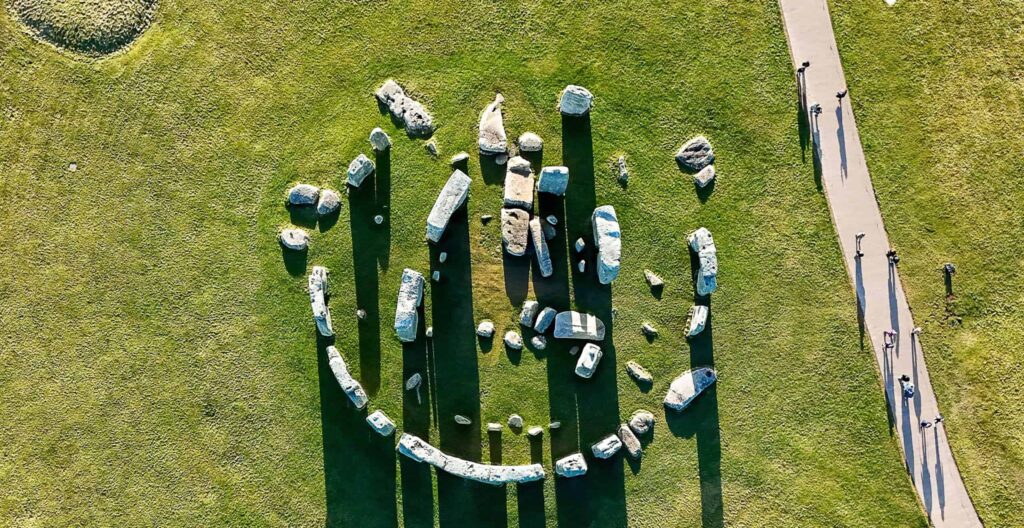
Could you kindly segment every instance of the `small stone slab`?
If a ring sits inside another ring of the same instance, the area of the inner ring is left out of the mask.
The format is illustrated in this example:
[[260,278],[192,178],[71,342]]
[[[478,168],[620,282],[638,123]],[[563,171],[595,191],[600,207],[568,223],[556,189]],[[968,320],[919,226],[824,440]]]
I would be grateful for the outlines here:
[[574,311],[561,312],[556,316],[555,323],[554,337],[562,339],[577,339],[593,341],[603,341],[605,334],[605,325],[600,319],[591,314],[586,314]]
[[634,412],[628,423],[633,432],[639,435],[645,435],[649,433],[654,424],[655,419],[653,414],[650,412],[642,409]]
[[699,367],[685,372],[675,379],[671,384],[664,401],[664,406],[677,411],[682,411],[704,391],[716,382],[718,373],[711,367]]
[[510,415],[507,423],[510,428],[517,429],[521,429],[524,424],[524,420],[520,415],[516,414]]
[[488,320],[485,320],[480,323],[477,328],[476,333],[479,336],[483,338],[492,338],[495,332],[495,328],[494,323]]
[[344,361],[336,347],[332,346],[328,346],[327,351],[329,367],[340,387],[357,409],[361,409],[365,408],[368,402],[368,397],[359,382],[352,377]]
[[481,114],[479,125],[479,134],[478,145],[481,152],[487,154],[501,154],[507,152],[507,137],[504,129],[501,108],[504,98],[499,92],[495,97],[494,101],[487,106]]
[[499,423],[491,422],[487,424],[487,430],[490,432],[494,432],[499,433],[503,431],[503,426]]
[[374,431],[383,436],[389,436],[395,431],[396,427],[394,423],[383,411],[378,410],[366,417],[366,421]]
[[503,247],[508,254],[514,256],[524,256],[527,250],[529,238],[529,226],[530,216],[527,211],[520,209],[502,209],[501,214],[501,228]]
[[545,333],[554,321],[558,311],[551,307],[545,307],[539,314],[533,327],[536,332],[541,334]]
[[615,163],[616,177],[620,184],[624,185],[628,184],[629,174],[628,170],[625,156],[619,156]]
[[705,136],[697,136],[684,143],[676,153],[675,158],[677,162],[683,169],[695,172],[699,171],[710,165],[714,162],[715,158],[711,144]]
[[664,287],[664,282],[662,278],[651,270],[645,269],[644,271],[645,279],[651,289],[659,289]]
[[518,143],[520,151],[525,152],[537,152],[543,150],[543,141],[540,136],[532,132],[524,132],[518,139]]
[[519,318],[521,325],[528,328],[533,326],[536,317],[540,309],[540,305],[537,301],[527,300],[523,304]]
[[305,230],[298,228],[290,228],[281,231],[278,236],[281,245],[288,249],[296,251],[303,251],[308,248],[309,240],[309,235]]
[[347,175],[347,182],[350,186],[358,188],[368,176],[374,172],[374,165],[372,161],[363,154],[359,154],[348,166]]
[[611,434],[592,446],[592,451],[595,457],[602,459],[606,459],[615,455],[622,448],[622,442],[615,434]]
[[635,361],[627,361],[626,368],[628,374],[637,381],[644,384],[649,384],[653,383],[653,375],[645,368]]
[[634,434],[630,427],[625,424],[621,424],[618,430],[618,435],[629,456],[634,459],[639,459],[642,455],[642,447],[640,441]]
[[373,149],[378,152],[383,152],[388,150],[391,146],[391,139],[381,128],[377,127],[372,130],[369,136],[369,141]]
[[555,462],[555,471],[557,475],[566,478],[570,478],[585,475],[588,469],[585,459],[581,453],[575,453],[562,458]]
[[504,336],[503,341],[505,345],[509,348],[513,350],[521,350],[523,347],[523,341],[521,336],[518,332],[512,331],[508,331]]
[[716,177],[716,173],[714,165],[708,165],[694,175],[694,182],[697,187],[704,188],[708,186]]
[[451,157],[450,161],[450,165],[454,168],[468,162],[470,156],[467,152],[461,151]]
[[649,322],[644,322],[641,328],[642,332],[647,338],[652,339],[658,336],[658,332],[656,328]]
[[340,197],[337,192],[329,189],[324,189],[320,194],[316,207],[317,216],[328,216],[338,211],[341,204]]
[[517,208],[529,211],[533,209],[534,195],[534,176],[528,162],[520,157],[516,156],[509,161],[504,182],[504,206],[508,208]]
[[561,166],[547,166],[542,168],[537,184],[537,193],[546,193],[558,196],[564,196],[566,192],[569,180],[569,172],[567,167]]
[[545,349],[547,344],[546,338],[542,335],[538,335],[533,337],[530,341],[532,348],[539,351]]
[[307,184],[297,184],[288,190],[288,203],[293,206],[312,205],[316,205],[320,191],[318,187]]
[[596,370],[599,362],[603,355],[603,353],[600,347],[591,343],[587,343],[584,347],[577,362],[575,373],[579,376],[585,379],[591,378]]
[[577,253],[581,253],[585,250],[586,246],[584,239],[581,237],[582,238],[578,238],[574,245],[574,248]]
[[553,273],[553,266],[551,257],[541,223],[539,218],[535,218],[530,221],[530,236],[534,249],[534,254],[542,277],[550,277]]
[[394,326],[398,338],[403,342],[415,342],[418,325],[418,308],[422,302],[425,279],[419,272],[406,268],[403,272],[401,283],[396,304],[396,312]]
[[592,223],[594,235],[594,242],[598,249],[597,267],[599,283],[604,284],[609,284],[615,280],[619,273],[621,262],[621,233],[616,213],[613,207],[609,205],[604,205],[596,208],[592,216]]
[[562,114],[570,116],[580,116],[584,115],[590,111],[592,104],[593,96],[585,87],[574,85],[568,85],[563,90],[560,97],[559,109]]
[[471,419],[463,415],[456,414],[454,417],[454,421],[460,425],[471,425],[472,423]]
[[527,432],[527,434],[532,437],[537,437],[542,435],[543,433],[543,428],[539,426],[532,426]]
[[454,170],[439,194],[427,220],[426,237],[430,242],[438,243],[452,216],[465,202],[468,196],[471,179],[460,170]]
[[709,312],[708,306],[702,305],[695,305],[690,308],[686,321],[687,331],[686,337],[689,338],[694,337],[701,333],[705,328]]

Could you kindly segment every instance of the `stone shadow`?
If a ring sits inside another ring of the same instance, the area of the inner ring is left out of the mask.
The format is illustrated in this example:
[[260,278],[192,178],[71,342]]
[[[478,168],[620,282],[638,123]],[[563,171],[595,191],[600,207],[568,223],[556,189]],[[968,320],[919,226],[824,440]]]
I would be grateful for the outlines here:
[[479,154],[479,161],[482,178],[486,185],[496,185],[503,186],[506,169],[506,164],[497,164],[495,160],[496,156],[491,155]]
[[[425,335],[426,322],[422,306],[419,310],[419,321],[416,341],[411,343],[403,343],[403,376],[401,390],[403,390],[403,412],[402,431],[425,439],[429,438],[431,426],[432,394],[429,369],[430,345]],[[405,527],[414,527],[433,528],[434,521],[433,477],[430,465],[413,461],[405,456],[400,456],[403,520]],[[405,390],[405,382],[416,373],[420,374],[422,379],[418,398],[416,390]]]
[[383,223],[378,227],[378,233],[380,250],[376,256],[381,270],[387,270],[389,265],[391,229],[390,216],[391,176],[391,148],[383,152],[377,152],[375,159],[375,171],[373,177],[375,188],[374,194],[377,211],[384,219]]
[[371,397],[378,393],[380,386],[381,350],[380,295],[378,264],[388,251],[389,238],[381,234],[389,230],[387,220],[381,225],[375,225],[374,216],[378,214],[375,197],[377,193],[376,178],[370,176],[357,188],[351,188],[348,197],[350,213],[350,226],[352,241],[353,276],[357,309],[365,310],[367,316],[358,322],[359,343],[360,381]]
[[308,250],[302,250],[300,251],[289,249],[279,243],[281,250],[282,260],[285,266],[286,271],[293,277],[301,276],[306,274],[307,264]]

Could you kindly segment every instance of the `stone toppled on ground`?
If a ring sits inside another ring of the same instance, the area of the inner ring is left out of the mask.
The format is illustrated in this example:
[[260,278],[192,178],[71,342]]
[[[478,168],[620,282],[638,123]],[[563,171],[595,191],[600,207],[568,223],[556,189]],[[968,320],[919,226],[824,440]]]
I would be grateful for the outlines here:
[[504,184],[504,207],[522,209],[529,211],[533,210],[534,194],[534,176],[529,162],[517,155],[508,162]]
[[468,162],[470,156],[467,152],[461,151],[451,157],[450,161],[450,165],[455,168]]
[[332,214],[339,210],[341,204],[340,197],[337,192],[325,188],[321,193],[316,206],[316,212],[318,216],[327,216]]
[[628,184],[629,172],[627,167],[626,160],[625,156],[619,156],[615,163],[615,170],[617,179],[620,184],[624,185]]
[[520,324],[525,327],[532,327],[540,309],[538,301],[528,300],[523,303],[520,315]]
[[694,183],[700,188],[705,188],[716,178],[716,174],[714,165],[708,165],[694,175]]
[[560,429],[562,425],[560,421],[553,421],[548,424],[549,429],[554,430]]
[[297,206],[308,205],[316,205],[320,191],[318,187],[307,184],[297,184],[288,191],[288,201],[289,205]]
[[713,163],[715,158],[711,144],[704,136],[697,136],[684,143],[676,153],[675,158],[678,164],[684,169],[695,172],[699,171]]
[[649,433],[654,424],[654,417],[653,413],[641,409],[634,412],[629,421],[630,428],[638,435],[645,435]]
[[279,235],[279,240],[281,245],[288,249],[296,251],[302,251],[308,249],[309,237],[305,230],[298,228],[289,228],[281,231]]
[[472,423],[471,419],[463,415],[456,414],[454,417],[454,421],[460,425],[471,425]]
[[577,362],[575,373],[582,378],[588,379],[592,377],[603,354],[601,348],[591,343],[587,343],[584,347]]
[[505,251],[510,255],[515,256],[521,256],[525,255],[528,245],[529,236],[529,225],[530,217],[527,211],[520,209],[501,209],[501,226],[502,240]]
[[445,263],[447,259],[447,252],[442,252],[438,255],[438,259],[439,263]]
[[690,308],[686,321],[687,330],[686,337],[694,337],[704,330],[709,312],[708,307],[703,305],[695,305]]
[[658,332],[656,328],[648,322],[643,323],[641,328],[642,332],[647,338],[652,339],[658,336]]
[[396,449],[400,453],[417,462],[425,462],[448,473],[464,478],[491,485],[498,486],[513,483],[518,484],[537,481],[545,478],[544,468],[539,464],[535,464],[516,466],[505,466],[482,464],[468,461],[445,454],[418,437],[405,433],[401,437]]
[[521,336],[518,332],[512,331],[508,331],[504,336],[503,341],[505,345],[509,348],[513,350],[521,350],[523,347],[523,341]]
[[487,214],[485,214],[480,216],[480,220],[482,224],[486,225],[493,219],[493,215]]
[[645,279],[651,289],[654,290],[660,289],[664,287],[664,282],[661,277],[650,270],[645,269],[644,271]]
[[405,387],[406,390],[415,390],[417,397],[417,403],[420,404],[422,403],[421,399],[420,388],[422,381],[422,377],[420,373],[414,373],[406,380]]
[[620,269],[621,251],[621,233],[615,210],[612,206],[606,205],[595,208],[592,218],[595,245],[598,250],[597,267],[599,283],[604,284],[609,284],[617,278]]
[[613,434],[606,437],[597,443],[593,444],[592,451],[595,457],[602,459],[606,459],[615,455],[622,448],[622,441],[614,434]]
[[399,339],[403,342],[415,342],[418,326],[418,308],[422,302],[425,279],[419,272],[406,268],[403,272],[400,288],[398,294],[394,327]]
[[540,219],[535,218],[530,221],[530,236],[534,249],[534,253],[542,277],[550,277],[553,273],[553,265]]
[[329,310],[326,303],[326,298],[328,294],[328,277],[329,273],[327,269],[321,266],[314,266],[308,277],[308,288],[312,311],[313,318],[318,331],[322,336],[329,337],[334,335]]
[[577,266],[577,268],[580,274],[585,273],[586,267],[586,261],[584,260],[579,260]]
[[327,350],[329,366],[334,376],[340,387],[357,409],[364,409],[368,402],[368,397],[360,383],[351,376],[346,364],[335,346],[328,346]]
[[709,367],[699,367],[683,373],[672,382],[664,401],[664,406],[677,411],[681,411],[717,380],[717,374],[715,370]]
[[574,248],[577,253],[581,253],[585,250],[586,246],[584,239],[581,237],[582,238],[578,238],[574,245]]
[[438,243],[452,216],[465,202],[468,196],[471,179],[460,170],[456,169],[451,175],[437,198],[427,220],[426,237],[430,242]]
[[558,196],[564,196],[568,185],[569,177],[568,168],[563,166],[547,166],[542,168],[537,183],[537,193],[546,193]]
[[562,477],[569,478],[585,475],[588,468],[585,459],[581,453],[575,453],[559,459],[555,463],[555,470],[556,474]]
[[436,283],[441,281],[441,275],[439,270],[436,270],[432,272],[431,277],[432,281]]
[[559,109],[562,114],[570,116],[580,116],[584,115],[590,111],[592,104],[593,96],[586,88],[575,85],[568,85],[561,93],[559,105]]
[[558,311],[551,307],[545,307],[539,314],[533,327],[536,332],[540,334],[545,333],[554,321]]
[[706,228],[701,227],[688,236],[688,242],[691,250],[697,253],[700,264],[696,279],[696,289],[698,294],[702,296],[710,295],[717,289],[717,273],[718,267],[717,250],[711,234]]
[[626,367],[627,373],[637,381],[641,383],[648,384],[653,383],[653,375],[645,368],[638,363],[632,360],[627,362]]
[[537,152],[543,150],[543,141],[540,136],[532,132],[526,132],[519,136],[518,141],[520,151],[525,152]]
[[492,321],[486,320],[480,323],[477,328],[476,332],[478,336],[485,338],[492,338],[495,332],[495,327]]
[[391,139],[381,128],[377,127],[372,130],[369,136],[369,141],[373,149],[378,152],[383,152],[388,150],[391,146]]
[[642,447],[640,442],[631,429],[625,424],[621,424],[618,430],[618,436],[631,458],[636,459],[640,458],[642,454]]
[[532,347],[536,350],[543,350],[546,348],[547,342],[545,337],[541,335],[538,335],[531,338],[530,342]]
[[395,81],[388,79],[375,93],[378,100],[387,107],[389,112],[396,121],[405,128],[408,135],[414,137],[430,137],[434,131],[433,118],[426,110],[423,105],[409,97]]
[[521,429],[524,424],[524,420],[520,415],[516,414],[511,414],[508,420],[508,424],[510,428],[517,429]]
[[382,436],[389,436],[394,432],[396,427],[392,420],[381,410],[378,410],[366,417],[366,421],[372,429]]
[[567,311],[557,314],[555,321],[554,337],[562,339],[577,339],[595,341],[603,341],[605,334],[605,326],[603,322],[595,316],[591,314],[585,314],[574,311]]
[[479,124],[479,136],[478,145],[481,153],[495,155],[506,153],[508,149],[507,144],[507,139],[503,124],[503,118],[501,110],[501,106],[504,100],[503,96],[499,93],[497,93],[493,102],[488,105],[481,114]]
[[374,170],[374,165],[372,161],[363,154],[359,154],[349,165],[347,171],[347,184],[358,189],[364,181]]

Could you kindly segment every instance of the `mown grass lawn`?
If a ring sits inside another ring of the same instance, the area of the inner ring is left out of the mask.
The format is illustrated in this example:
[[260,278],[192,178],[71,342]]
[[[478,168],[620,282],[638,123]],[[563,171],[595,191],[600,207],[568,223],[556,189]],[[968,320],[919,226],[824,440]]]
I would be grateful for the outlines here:
[[[917,322],[924,328],[922,342],[953,450],[981,517],[990,526],[1024,526],[1024,351],[1024,311],[1019,309],[1024,283],[1021,246],[1024,229],[1021,218],[1024,131],[1020,126],[1024,96],[1021,72],[1024,65],[1024,37],[1021,33],[1024,4],[989,0],[961,4],[900,2],[893,9],[880,9],[873,1],[834,1],[833,16],[871,173],[893,244],[901,255],[901,272]],[[952,281],[952,296],[948,298],[940,267],[949,260],[958,270]]]
[[[7,17],[0,17],[0,411],[0,524],[20,526],[116,525],[353,526],[924,526],[887,423],[875,365],[858,337],[854,304],[824,203],[799,145],[791,69],[776,2],[563,3],[317,2],[217,3],[171,0],[161,5],[156,23],[129,52],[101,62],[76,61],[30,39]],[[371,404],[451,453],[488,462],[544,462],[590,446],[640,407],[656,412],[657,426],[641,463],[595,462],[586,478],[502,490],[470,485],[396,458],[391,441],[373,435],[331,378],[309,315],[304,273],[313,263],[330,267],[336,344],[370,394]],[[499,214],[502,173],[475,155],[477,117],[497,89],[503,92],[510,136],[532,129],[546,140],[542,163],[569,165],[573,181],[565,201],[541,200],[540,209],[560,216],[555,278],[538,280],[523,263],[502,259],[498,221],[481,225],[480,214]],[[478,348],[473,323],[488,317],[503,331],[514,327],[519,302],[525,297],[616,317],[599,373],[586,383],[573,377],[566,344],[516,354]],[[374,180],[350,196],[336,222],[315,226],[307,259],[285,258],[274,235],[291,220],[282,199],[296,180],[337,188],[349,160],[368,149],[367,133],[384,126],[396,143]],[[589,233],[589,215],[596,204],[614,204],[624,231],[623,273],[611,288],[596,288],[592,275],[570,273],[570,244]],[[685,236],[701,224],[712,230],[719,248],[720,288],[714,295],[712,329],[689,346],[681,334],[693,293]],[[390,327],[402,268],[429,271],[441,248],[449,252],[442,285],[429,287],[425,311],[436,338],[401,347]],[[435,161],[380,114],[371,92],[387,77],[395,77],[436,115],[441,158]],[[450,171],[446,159],[459,150],[471,151],[472,196],[438,248],[423,243],[425,217]],[[660,402],[671,378],[692,365],[715,363],[721,383],[684,414],[666,420]],[[701,198],[671,158],[678,144],[701,132],[715,144],[720,182]],[[532,445],[525,435],[488,436],[483,425],[516,412],[531,426],[559,419],[564,427]],[[556,94],[568,83],[583,84],[597,95],[590,123],[560,118]],[[654,388],[643,393],[623,371],[631,358],[655,373]],[[422,405],[400,387],[413,370],[430,374]],[[625,190],[613,179],[610,161],[626,152],[633,176]],[[663,298],[653,298],[642,279],[646,267],[666,278]],[[638,330],[646,320],[662,334],[650,344]],[[473,417],[470,429],[453,425],[455,412]],[[368,310],[368,321],[357,325],[356,307]]]

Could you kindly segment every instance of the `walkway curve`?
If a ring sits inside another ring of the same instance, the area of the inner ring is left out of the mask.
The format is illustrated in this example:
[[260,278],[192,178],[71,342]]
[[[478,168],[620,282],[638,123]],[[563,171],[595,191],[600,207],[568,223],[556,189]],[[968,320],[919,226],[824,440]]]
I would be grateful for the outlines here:
[[[921,428],[922,420],[933,421],[939,412],[920,344],[912,333],[914,326],[910,310],[896,270],[888,265],[886,252],[890,247],[865,160],[849,99],[840,102],[835,95],[846,86],[826,0],[779,0],[788,41],[795,68],[805,61],[812,63],[801,79],[807,106],[821,104],[820,115],[808,119],[819,163],[820,176],[862,316],[863,331],[869,336],[880,371],[887,400],[906,466],[924,510],[934,526],[956,528],[981,527],[982,523],[968,494],[948,444],[944,424],[928,428]],[[914,398],[906,399],[901,396],[898,378],[905,374],[911,377],[917,389]],[[884,331],[896,330],[895,346],[887,350],[884,344]],[[855,258],[857,233],[865,233],[861,246],[863,258]]]

